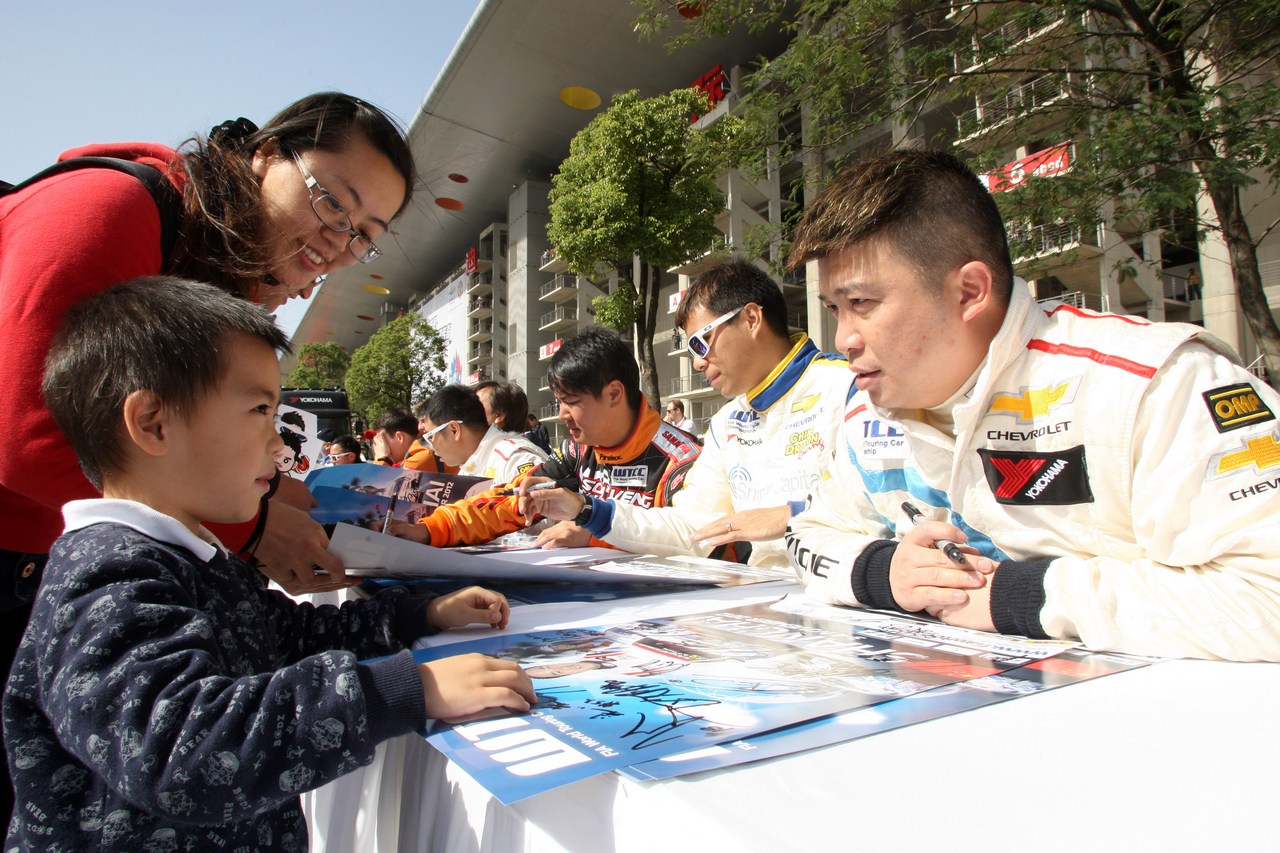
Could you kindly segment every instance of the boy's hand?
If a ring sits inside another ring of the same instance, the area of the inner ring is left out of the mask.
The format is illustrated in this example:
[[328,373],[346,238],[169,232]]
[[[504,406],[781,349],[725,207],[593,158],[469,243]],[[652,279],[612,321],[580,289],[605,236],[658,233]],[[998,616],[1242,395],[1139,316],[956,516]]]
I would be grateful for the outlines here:
[[[896,548],[890,564],[890,587],[896,603],[909,613],[938,608],[949,610],[960,608],[969,602],[968,590],[977,590],[985,587],[996,564],[988,558],[978,556],[974,549],[963,545],[965,534],[953,525],[937,520],[911,527]],[[957,543],[966,554],[966,566],[962,567],[950,560],[944,552],[933,546],[938,539],[947,539]]]
[[431,600],[426,607],[427,624],[441,630],[463,627],[472,624],[486,624],[496,629],[507,627],[510,611],[509,605],[503,594],[477,586],[472,586]]
[[424,544],[430,544],[429,532],[425,526],[420,524],[393,520],[386,531],[391,535]]
[[452,723],[469,721],[498,715],[504,712],[527,712],[537,698],[528,675],[513,662],[472,653],[442,659],[417,665],[422,680],[428,718]]

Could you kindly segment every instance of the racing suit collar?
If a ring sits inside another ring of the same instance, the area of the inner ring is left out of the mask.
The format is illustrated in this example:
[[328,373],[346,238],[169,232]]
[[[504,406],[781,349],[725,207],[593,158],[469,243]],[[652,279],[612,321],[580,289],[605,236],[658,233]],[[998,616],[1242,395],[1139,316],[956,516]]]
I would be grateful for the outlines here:
[[595,455],[602,462],[608,464],[619,464],[636,458],[642,454],[657,432],[662,422],[658,414],[649,404],[642,394],[638,414],[627,438],[617,447],[594,447]]

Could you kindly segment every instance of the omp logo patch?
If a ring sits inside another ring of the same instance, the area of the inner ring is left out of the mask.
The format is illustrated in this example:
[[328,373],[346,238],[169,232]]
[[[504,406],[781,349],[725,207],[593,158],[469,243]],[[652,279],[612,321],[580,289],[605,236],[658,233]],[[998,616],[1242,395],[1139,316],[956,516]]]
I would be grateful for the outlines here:
[[648,465],[638,466],[615,466],[610,470],[609,481],[612,486],[646,486],[648,476]]
[[1010,505],[1067,505],[1093,502],[1094,498],[1089,483],[1083,444],[1057,452],[1021,452],[978,449],[986,478],[998,503]]
[[1260,398],[1256,390],[1248,382],[1203,392],[1203,397],[1209,409],[1216,429],[1223,433],[1258,423],[1274,420],[1275,415]]
[[994,395],[989,408],[989,413],[1013,416],[1019,423],[1028,423],[1045,416],[1056,406],[1073,402],[1080,377],[1075,377],[1059,383],[1039,388],[1024,386],[1017,392],[1002,392]]
[[1239,473],[1261,473],[1280,466],[1280,444],[1275,433],[1269,433],[1258,437],[1244,440],[1242,448],[1224,452],[1210,458],[1208,469],[1209,479],[1217,479]]
[[812,408],[820,400],[820,395],[814,394],[800,398],[792,404],[790,411],[792,413],[804,412]]

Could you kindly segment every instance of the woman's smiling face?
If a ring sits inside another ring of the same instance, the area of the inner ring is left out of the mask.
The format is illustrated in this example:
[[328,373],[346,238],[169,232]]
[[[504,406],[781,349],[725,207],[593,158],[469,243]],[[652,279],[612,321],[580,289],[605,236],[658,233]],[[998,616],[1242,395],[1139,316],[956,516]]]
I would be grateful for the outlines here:
[[[272,143],[264,144],[253,156],[253,170],[259,179],[266,220],[264,224],[272,252],[271,274],[276,283],[262,287],[258,301],[271,311],[293,296],[309,297],[317,278],[357,262],[348,248],[355,231],[336,232],[323,223],[311,204],[325,191],[345,210],[355,230],[375,242],[384,235],[407,195],[404,179],[389,158],[363,137],[357,137],[340,150],[330,151],[315,149],[300,151],[297,156],[302,166]],[[310,191],[301,170],[305,168],[318,184]]]

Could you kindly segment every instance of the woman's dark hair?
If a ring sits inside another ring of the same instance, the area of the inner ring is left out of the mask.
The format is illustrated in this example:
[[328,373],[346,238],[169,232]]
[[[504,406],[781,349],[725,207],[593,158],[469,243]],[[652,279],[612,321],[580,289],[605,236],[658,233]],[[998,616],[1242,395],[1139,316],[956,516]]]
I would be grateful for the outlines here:
[[390,161],[406,182],[405,199],[396,215],[408,207],[417,179],[411,150],[400,127],[382,109],[337,91],[309,95],[285,108],[260,129],[244,118],[226,122],[214,129],[206,140],[194,139],[184,145],[181,160],[174,165],[188,176],[183,189],[183,223],[174,246],[169,271],[212,283],[246,298],[254,295],[258,283],[267,275],[270,264],[269,246],[260,233],[263,213],[258,179],[252,170],[252,157],[262,144],[273,140],[285,157],[310,150],[340,151],[354,139],[365,139]]

